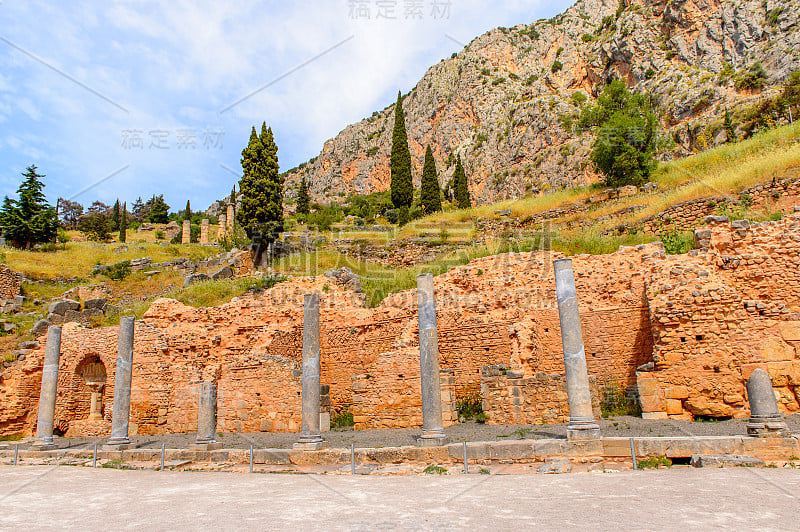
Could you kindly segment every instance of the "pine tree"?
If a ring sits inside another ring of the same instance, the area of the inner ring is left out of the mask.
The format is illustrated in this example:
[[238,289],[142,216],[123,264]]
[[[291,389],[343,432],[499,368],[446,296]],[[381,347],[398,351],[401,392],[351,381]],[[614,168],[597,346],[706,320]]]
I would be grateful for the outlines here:
[[302,177],[297,196],[296,206],[296,213],[301,214],[308,215],[310,211],[310,198],[307,185],[305,174]]
[[453,196],[459,209],[466,209],[471,207],[471,200],[466,175],[459,155],[457,159],[453,180]]
[[4,234],[7,240],[17,247],[29,249],[35,244],[55,241],[58,228],[58,223],[56,210],[48,204],[42,190],[45,184],[39,179],[46,176],[37,174],[35,165],[30,165],[23,174],[24,180],[18,189],[19,200],[13,200],[6,197],[0,212],[0,224],[4,229]]
[[431,148],[428,146],[426,152],[421,184],[421,190],[420,203],[423,213],[428,214],[442,210],[441,197],[441,192],[438,179],[435,162]]
[[724,120],[723,127],[726,134],[726,143],[732,143],[736,141],[736,137],[735,126],[733,125],[732,116],[729,110],[730,109],[726,109],[724,116]]
[[169,207],[164,200],[163,195],[154,196],[147,203],[146,207],[149,207],[148,221],[152,223],[167,223],[169,216]]
[[141,223],[148,216],[148,212],[146,212],[145,205],[141,197],[138,197],[134,204],[133,204],[131,213],[133,218]]
[[123,205],[121,214],[119,234],[119,240],[122,244],[126,242],[127,218],[127,206],[126,201]]
[[256,129],[252,128],[250,140],[247,147],[243,150],[241,162],[243,170],[243,176],[240,182],[240,192],[242,196],[242,203],[235,219],[241,224],[252,237],[252,231],[258,226],[266,226],[261,230],[272,230],[282,226],[283,220],[283,178],[279,173],[279,166],[277,154],[278,149],[275,143],[272,130],[263,123],[260,137],[256,133]]
[[413,186],[411,164],[411,157],[408,144],[402,101],[402,96],[399,91],[395,109],[395,120],[392,139],[392,146],[390,160],[391,184],[391,197],[394,207],[398,209],[409,208],[413,201]]
[[113,207],[111,221],[111,230],[114,231],[118,230],[120,226],[120,206],[119,199],[117,199]]

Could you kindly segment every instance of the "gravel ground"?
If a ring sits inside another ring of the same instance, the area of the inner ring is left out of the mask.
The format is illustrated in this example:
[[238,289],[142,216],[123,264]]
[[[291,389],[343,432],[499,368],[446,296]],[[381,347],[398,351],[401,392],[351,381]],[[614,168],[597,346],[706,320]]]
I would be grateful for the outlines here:
[[[746,435],[746,418],[715,422],[693,422],[670,420],[646,420],[636,417],[622,416],[599,421],[605,437],[653,437]],[[473,441],[503,441],[513,439],[566,438],[566,424],[540,425],[486,425],[469,422],[448,427],[445,431],[452,442]],[[322,434],[332,448],[348,447],[352,444],[360,448],[368,448],[410,445],[414,442],[413,437],[422,433],[420,428],[404,429],[336,430]],[[251,433],[247,434],[225,433],[219,439],[226,448],[248,448],[251,444],[256,448],[290,448],[300,435],[296,433]],[[130,438],[140,447],[159,448],[163,443],[169,448],[185,448],[194,441],[194,434],[169,434],[150,436],[138,436]],[[89,444],[104,443],[105,438],[55,438],[58,448],[78,447]],[[800,433],[800,413],[785,417],[791,432]],[[31,441],[20,441],[20,448],[24,449],[30,446]],[[5,445],[14,445],[13,441]]]

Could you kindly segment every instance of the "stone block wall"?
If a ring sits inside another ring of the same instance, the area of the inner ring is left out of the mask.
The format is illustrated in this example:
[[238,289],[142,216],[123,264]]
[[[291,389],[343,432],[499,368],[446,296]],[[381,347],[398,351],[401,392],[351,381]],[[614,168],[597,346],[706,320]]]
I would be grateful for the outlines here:
[[22,274],[12,271],[6,264],[0,264],[0,299],[5,300],[13,300],[15,295],[21,295],[21,287],[23,278]]
[[[364,369],[368,372],[352,376],[352,410],[356,429],[422,427],[422,411],[419,357],[416,351],[408,350],[399,352],[385,353],[376,364]],[[440,377],[443,417],[443,425],[447,427],[457,422],[455,379],[453,369],[441,369]]]
[[800,215],[792,215],[778,222],[759,224],[716,222],[703,229],[710,243],[707,250],[691,252],[688,256],[667,258],[661,275],[654,274],[648,288],[654,337],[653,364],[638,372],[638,387],[644,417],[672,417],[686,419],[696,416],[723,417],[745,417],[749,415],[745,384],[755,366],[764,368],[771,376],[781,410],[785,412],[800,412]]
[[[569,409],[565,377],[560,374],[549,374],[541,372],[525,378],[522,373],[511,370],[505,365],[493,365],[482,368],[481,393],[483,400],[483,410],[486,415],[488,424],[542,424],[561,423],[569,421]],[[595,377],[589,376],[594,414],[596,419],[600,418],[600,400]]]

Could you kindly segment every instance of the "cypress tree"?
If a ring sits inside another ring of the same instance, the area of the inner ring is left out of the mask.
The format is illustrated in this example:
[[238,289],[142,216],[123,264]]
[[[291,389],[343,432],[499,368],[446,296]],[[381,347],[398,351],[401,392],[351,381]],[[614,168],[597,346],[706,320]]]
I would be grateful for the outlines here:
[[471,200],[467,180],[460,156],[459,155],[457,161],[453,179],[453,193],[458,209],[466,209],[471,207]]
[[395,115],[390,162],[391,182],[391,197],[394,207],[398,209],[409,208],[413,201],[413,187],[411,167],[411,159],[406,132],[401,93],[399,91],[395,109]]
[[187,200],[186,207],[185,207],[183,219],[191,221],[192,217],[192,213],[190,204],[190,200]]
[[441,199],[441,193],[434,158],[430,146],[428,146],[426,152],[421,184],[421,189],[420,204],[424,213],[427,214],[442,210]]
[[112,209],[111,228],[112,231],[119,229],[120,225],[120,207],[119,200],[117,199]]
[[310,197],[308,193],[308,189],[306,179],[304,174],[301,179],[300,187],[299,188],[297,198],[297,204],[296,213],[301,214],[308,215],[310,211]]
[[127,216],[127,211],[126,213],[127,205],[125,201],[122,208],[120,223],[119,236],[119,240],[122,244],[126,242]]
[[726,109],[724,116],[724,122],[723,127],[725,131],[726,135],[726,143],[732,143],[736,141],[736,137],[735,128],[732,120],[732,116],[729,110],[730,109]]
[[[236,215],[236,219],[250,234],[255,226],[269,224],[273,229],[282,225],[283,219],[283,178],[279,173],[279,166],[277,154],[278,149],[275,143],[272,130],[263,123],[260,137],[256,133],[256,129],[252,128],[250,140],[247,147],[243,150],[241,163],[243,170],[243,176],[240,182],[240,191],[243,197],[241,207]],[[235,194],[232,199],[235,203]]]
[[30,165],[22,175],[26,178],[18,188],[19,200],[12,200],[6,197],[0,212],[0,223],[3,227],[6,238],[17,247],[28,249],[38,243],[53,242],[57,234],[58,223],[56,210],[48,204],[42,191],[44,185],[40,178],[46,177],[37,173],[36,165]]

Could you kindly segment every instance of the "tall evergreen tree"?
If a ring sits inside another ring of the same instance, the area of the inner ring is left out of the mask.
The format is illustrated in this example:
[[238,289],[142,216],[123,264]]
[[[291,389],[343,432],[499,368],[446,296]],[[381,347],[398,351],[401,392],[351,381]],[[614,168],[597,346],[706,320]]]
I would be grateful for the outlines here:
[[5,238],[15,246],[27,249],[38,243],[53,242],[57,234],[58,223],[56,210],[48,204],[42,191],[44,184],[40,179],[46,176],[37,173],[36,165],[30,165],[22,175],[25,179],[18,188],[19,200],[12,200],[6,197],[0,212],[0,223],[3,227]]
[[183,219],[191,221],[192,217],[192,213],[190,204],[190,200],[187,200],[186,206],[183,213]]
[[243,170],[243,176],[239,185],[242,201],[241,207],[236,215],[236,219],[252,237],[252,230],[257,226],[271,226],[264,229],[274,229],[282,225],[283,219],[283,178],[279,173],[279,166],[277,153],[278,149],[275,143],[272,130],[263,123],[260,137],[256,133],[256,129],[252,128],[250,140],[247,147],[243,150],[241,162]]
[[148,212],[146,211],[144,202],[143,202],[141,197],[138,197],[134,203],[132,207],[132,217],[139,222],[142,222],[148,216]]
[[113,207],[111,221],[111,230],[114,231],[118,230],[120,226],[120,206],[119,199],[117,199]]
[[152,223],[167,223],[169,216],[169,207],[164,200],[163,195],[154,195],[147,203],[146,207],[149,207],[148,221]]
[[453,180],[453,196],[459,209],[466,209],[471,207],[471,199],[466,176],[460,156],[457,159]]
[[308,215],[310,211],[310,198],[307,185],[305,174],[302,177],[297,196],[296,209],[296,213],[301,214]]
[[409,208],[413,201],[413,187],[411,157],[408,144],[402,101],[402,96],[399,91],[395,108],[395,119],[392,140],[392,146],[390,160],[391,186],[391,197],[394,207],[398,209]]
[[421,189],[420,204],[424,213],[427,214],[442,210],[441,191],[438,179],[435,162],[431,148],[427,146],[421,184]]
[[729,109],[726,108],[725,112],[724,117],[723,127],[726,134],[726,143],[732,143],[736,141],[736,136],[735,127],[733,123],[732,116]]
[[126,242],[127,218],[127,205],[125,201],[122,208],[120,223],[119,236],[119,240],[122,244]]

